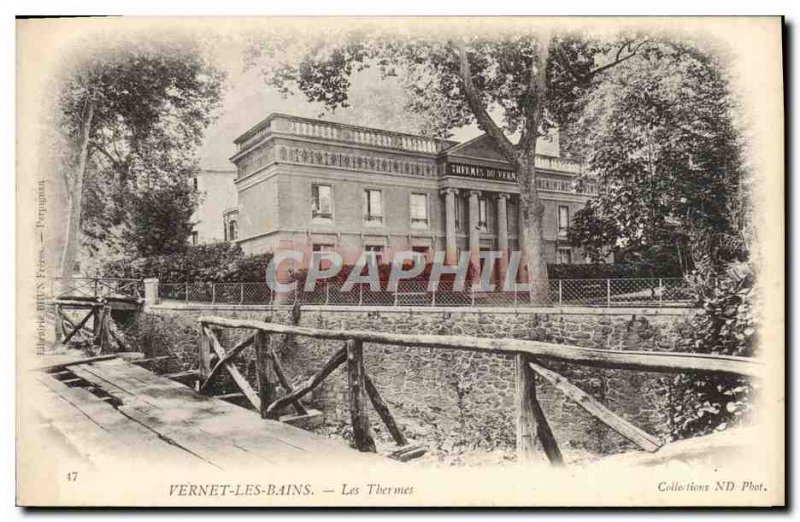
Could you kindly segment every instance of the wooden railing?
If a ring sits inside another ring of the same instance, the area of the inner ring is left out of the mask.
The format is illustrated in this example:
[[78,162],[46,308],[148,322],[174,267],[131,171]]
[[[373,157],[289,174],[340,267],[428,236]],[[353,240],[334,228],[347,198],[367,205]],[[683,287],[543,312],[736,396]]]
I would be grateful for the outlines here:
[[141,279],[118,278],[63,277],[55,277],[52,281],[52,287],[51,291],[53,296],[88,297],[125,297],[138,298],[142,297],[142,289],[143,283]]
[[[213,378],[224,370],[228,373],[250,403],[264,418],[277,419],[280,410],[291,405],[300,413],[305,408],[300,401],[339,366],[346,363],[351,417],[355,447],[361,451],[375,451],[375,443],[370,429],[366,407],[367,397],[398,445],[398,455],[419,453],[418,448],[409,448],[408,443],[366,371],[363,358],[364,343],[456,350],[468,350],[515,356],[516,362],[516,421],[518,458],[523,461],[530,459],[537,437],[551,463],[561,465],[563,457],[536,395],[534,375],[538,375],[603,423],[644,450],[654,452],[661,447],[662,441],[640,429],[608,409],[598,401],[543,364],[550,360],[592,367],[675,373],[725,374],[748,377],[763,377],[764,364],[758,359],[731,356],[669,352],[613,351],[517,339],[493,339],[461,336],[423,335],[318,329],[257,321],[210,317],[200,317],[200,370],[199,389],[206,392]],[[296,390],[290,384],[270,340],[272,335],[290,335],[345,342],[343,346],[332,355],[317,373]],[[257,393],[232,362],[251,344],[255,348],[257,364]],[[220,328],[250,329],[255,332],[230,349],[223,347],[215,331]],[[278,400],[276,392],[278,383],[287,394]]]

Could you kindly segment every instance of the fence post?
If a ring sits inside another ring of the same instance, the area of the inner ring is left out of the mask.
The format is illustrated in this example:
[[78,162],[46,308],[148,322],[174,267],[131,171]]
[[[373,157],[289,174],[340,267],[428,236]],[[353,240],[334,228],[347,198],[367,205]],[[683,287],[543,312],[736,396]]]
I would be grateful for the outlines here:
[[330,285],[328,280],[326,278],[325,283],[325,305],[329,305],[329,295]]
[[185,293],[185,301],[188,305],[189,299],[189,283],[187,280],[186,284]]
[[363,303],[363,283],[359,283],[359,305],[362,305]]
[[154,305],[158,303],[159,293],[159,279],[155,278],[148,278],[143,280],[145,292],[145,305]]
[[471,307],[474,307],[475,305],[475,289],[474,284],[471,283],[470,289],[471,291]]
[[213,282],[211,283],[212,289],[212,298],[211,303],[214,304],[215,304],[216,285],[217,284]]
[[610,308],[611,300],[610,277],[607,280],[607,308]]
[[431,306],[433,307],[436,306],[436,290],[435,288],[432,292]]
[[244,282],[240,282],[240,299],[239,304],[241,305],[243,304],[244,290]]
[[362,452],[376,452],[376,446],[370,429],[368,413],[366,404],[365,375],[365,370],[363,358],[363,346],[360,340],[351,339],[346,342],[348,379],[351,417],[355,447]]
[[98,278],[94,278],[93,283],[93,296],[98,296],[99,284],[99,280]]
[[558,291],[559,307],[561,307],[563,306],[562,301],[562,284],[563,280],[559,278],[558,283],[559,281]]
[[514,284],[513,294],[514,296],[514,305],[516,308],[517,304],[517,294],[516,281]]
[[662,278],[659,278],[659,307],[663,307],[663,295],[664,291],[663,282]]

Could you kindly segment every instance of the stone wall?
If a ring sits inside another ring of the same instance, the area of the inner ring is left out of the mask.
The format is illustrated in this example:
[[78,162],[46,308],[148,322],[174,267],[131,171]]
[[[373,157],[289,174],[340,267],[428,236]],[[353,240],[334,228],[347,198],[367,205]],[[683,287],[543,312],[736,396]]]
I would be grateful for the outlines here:
[[[473,352],[366,344],[364,349],[367,371],[403,429],[413,439],[426,442],[435,451],[449,454],[484,449],[514,449],[515,365],[514,357]],[[376,308],[304,306],[300,318],[299,325],[327,329],[501,337],[537,340],[613,350],[671,351],[679,331],[691,311],[680,309],[538,309]],[[545,363],[615,412],[656,436],[666,436],[670,428],[670,376],[625,370],[605,370],[555,363]],[[539,380],[536,392],[564,454],[573,460],[632,448],[627,441],[604,426],[547,383]],[[278,341],[285,370],[297,383],[313,375],[341,344],[306,338]],[[289,322],[289,310],[263,307],[175,305],[151,307],[148,313],[194,321],[201,315],[208,315]],[[345,373],[339,368],[311,398],[312,405],[324,412],[326,426],[347,436],[349,421]],[[380,440],[389,438],[377,416],[372,423]]]

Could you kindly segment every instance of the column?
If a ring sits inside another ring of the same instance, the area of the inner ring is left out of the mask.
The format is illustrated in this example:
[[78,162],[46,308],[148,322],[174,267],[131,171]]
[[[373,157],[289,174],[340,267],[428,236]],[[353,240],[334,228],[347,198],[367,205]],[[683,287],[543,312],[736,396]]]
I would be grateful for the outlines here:
[[500,284],[504,281],[508,268],[508,250],[509,252],[508,233],[507,200],[510,194],[500,192],[497,196],[497,227],[498,249],[501,254],[499,261],[499,273],[498,273]]
[[480,241],[479,218],[479,206],[478,201],[480,192],[472,189],[469,193],[469,220],[468,231],[470,256],[470,265],[473,269],[476,276],[479,274],[480,264]]
[[442,191],[445,197],[445,243],[446,247],[445,264],[449,265],[453,265],[457,264],[456,220],[455,196],[459,192],[455,188],[447,188]]

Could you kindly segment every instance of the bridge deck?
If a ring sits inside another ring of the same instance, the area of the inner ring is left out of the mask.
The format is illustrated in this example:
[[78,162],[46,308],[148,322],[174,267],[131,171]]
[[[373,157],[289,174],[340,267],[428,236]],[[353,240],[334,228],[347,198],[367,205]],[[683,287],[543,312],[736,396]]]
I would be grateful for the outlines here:
[[260,465],[288,464],[317,466],[329,462],[356,464],[385,463],[387,459],[355,451],[341,442],[275,421],[261,419],[256,413],[221,400],[201,395],[186,387],[121,359],[111,359],[68,366],[54,373],[39,373],[36,386],[42,391],[43,400],[36,400],[36,412],[46,428],[80,456],[93,463],[118,462],[121,457],[147,463],[169,464],[225,469],[253,468]]

